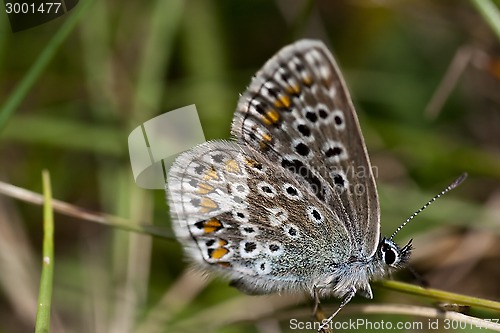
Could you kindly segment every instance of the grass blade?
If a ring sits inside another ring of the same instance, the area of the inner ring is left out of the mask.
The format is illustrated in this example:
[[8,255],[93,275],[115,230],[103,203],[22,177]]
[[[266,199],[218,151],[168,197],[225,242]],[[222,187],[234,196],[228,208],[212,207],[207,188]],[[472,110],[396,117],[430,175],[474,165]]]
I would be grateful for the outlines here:
[[493,31],[500,41],[500,13],[498,9],[492,1],[488,0],[471,0],[472,4],[481,15]]
[[9,97],[0,109],[0,133],[5,126],[17,107],[19,106],[43,71],[47,66],[59,47],[73,30],[81,17],[93,0],[81,1],[74,11],[67,14],[67,19],[58,31],[54,35],[35,62]]
[[38,302],[38,307],[35,326],[35,333],[50,332],[50,316],[53,282],[54,258],[54,242],[53,238],[54,230],[54,225],[52,203],[52,195],[49,172],[45,169],[42,173],[42,177],[44,197],[43,224],[44,235],[43,242],[43,261]]
[[500,311],[500,302],[474,297],[444,291],[430,288],[424,288],[416,285],[390,280],[376,281],[376,285],[382,286],[386,288],[403,292],[410,294],[421,296],[434,298],[438,300],[470,306],[493,310],[496,311]]

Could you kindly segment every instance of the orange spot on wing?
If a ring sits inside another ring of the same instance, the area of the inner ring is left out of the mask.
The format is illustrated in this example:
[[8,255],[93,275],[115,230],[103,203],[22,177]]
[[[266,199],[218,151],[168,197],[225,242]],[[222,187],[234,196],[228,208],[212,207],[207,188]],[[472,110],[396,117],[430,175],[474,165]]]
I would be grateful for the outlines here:
[[203,179],[207,181],[214,180],[219,180],[219,177],[216,171],[212,168],[210,170],[206,172],[203,178]]
[[274,102],[274,105],[279,108],[288,108],[290,105],[290,98],[286,95],[280,95],[278,99]]
[[198,194],[207,194],[213,191],[214,189],[214,187],[206,183],[199,183],[197,191]]
[[245,162],[248,166],[253,168],[254,167],[259,164],[257,163],[259,162],[254,161],[256,160],[249,159],[245,159]]
[[[274,109],[271,109],[267,111],[264,116],[264,122],[266,125],[275,124],[279,121],[280,117],[279,112]],[[279,102],[278,99],[275,103],[275,105]]]
[[204,198],[201,200],[200,207],[201,205],[200,212],[202,213],[206,213],[218,208],[218,205],[212,200],[208,198]]
[[223,226],[221,222],[217,219],[215,218],[211,218],[211,219],[204,222],[203,225],[203,229],[204,233],[211,233],[216,231],[222,228]]
[[267,134],[263,134],[262,136],[262,140],[259,144],[259,146],[261,150],[265,150],[269,148],[269,144],[272,140],[272,139],[271,135]]
[[225,248],[221,247],[214,250],[209,254],[212,259],[220,259],[229,252],[229,250]]
[[240,173],[241,171],[239,166],[236,160],[232,159],[228,161],[227,160],[225,167],[227,171],[234,173]]
[[304,76],[302,80],[303,82],[306,86],[310,86],[312,83],[312,78],[309,76]]
[[286,88],[287,93],[297,95],[300,93],[300,86],[298,84],[294,84],[289,86]]

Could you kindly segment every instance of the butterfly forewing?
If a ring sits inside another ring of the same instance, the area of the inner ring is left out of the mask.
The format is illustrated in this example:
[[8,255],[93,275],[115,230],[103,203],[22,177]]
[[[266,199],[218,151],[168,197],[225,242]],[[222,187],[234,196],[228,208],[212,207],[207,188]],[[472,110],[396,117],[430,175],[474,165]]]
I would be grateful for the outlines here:
[[342,76],[330,53],[323,43],[317,41],[303,40],[282,49],[264,65],[254,78],[247,90],[240,98],[233,122],[232,133],[241,144],[252,147],[269,160],[296,179],[320,201],[324,202],[330,211],[330,215],[340,218],[351,235],[357,253],[370,257],[375,251],[379,240],[380,216],[378,200],[373,174],[355,111]]

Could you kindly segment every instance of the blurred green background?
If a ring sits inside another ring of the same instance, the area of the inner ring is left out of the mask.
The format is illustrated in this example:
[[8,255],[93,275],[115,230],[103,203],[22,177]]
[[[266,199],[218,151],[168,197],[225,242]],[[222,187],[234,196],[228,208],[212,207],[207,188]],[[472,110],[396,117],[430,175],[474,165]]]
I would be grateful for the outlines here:
[[[207,139],[227,138],[236,101],[260,66],[284,45],[304,37],[322,39],[334,53],[350,89],[377,177],[382,211],[382,232],[386,235],[463,171],[470,173],[466,182],[423,213],[398,234],[400,244],[413,237],[415,249],[411,264],[433,287],[472,296],[500,300],[500,56],[499,40],[470,1],[381,1],[191,0],[149,1],[82,0],[74,10],[51,22],[12,34],[5,13],[0,13],[0,181],[41,193],[41,171],[46,168],[51,174],[54,197],[77,206],[170,230],[169,215],[163,191],[140,189],[135,185],[129,163],[127,138],[130,131],[145,121],[170,110],[196,103]],[[287,297],[249,297],[228,286],[226,281],[190,271],[179,244],[173,239],[156,238],[55,214],[55,265],[52,319],[52,332],[288,332],[292,310],[298,310],[302,320],[311,320],[309,302]],[[0,333],[33,331],[41,266],[42,208],[0,194]],[[432,301],[376,288],[372,302],[357,296],[352,304],[400,303],[430,306]],[[54,56],[35,78],[9,116],[6,109],[32,66],[49,50]],[[440,83],[453,63],[459,63],[450,70],[456,76],[448,92],[439,92]],[[362,315],[371,320],[428,321],[424,318],[396,316]],[[52,38],[62,34],[68,28],[69,36],[57,46]],[[361,317],[347,309],[336,320]],[[404,270],[395,279],[412,282],[412,276]],[[491,318],[499,315],[471,310],[473,315]],[[436,93],[443,101],[442,105],[429,104]],[[73,28],[67,26],[75,15],[82,15]],[[461,70],[459,60],[469,60]]]

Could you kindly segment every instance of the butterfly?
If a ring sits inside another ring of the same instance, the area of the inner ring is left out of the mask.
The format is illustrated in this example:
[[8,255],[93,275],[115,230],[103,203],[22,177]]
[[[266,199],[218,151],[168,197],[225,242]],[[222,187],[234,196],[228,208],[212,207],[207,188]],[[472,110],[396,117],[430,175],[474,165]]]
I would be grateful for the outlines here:
[[[231,285],[251,295],[304,291],[312,296],[317,305],[321,297],[334,296],[342,299],[341,305],[329,320],[358,293],[369,298],[373,297],[370,280],[384,277],[389,271],[403,267],[408,262],[412,249],[411,242],[400,248],[392,239],[402,226],[390,237],[380,237],[380,209],[374,175],[355,110],[341,74],[329,50],[320,40],[301,40],[283,48],[267,62],[252,80],[246,91],[240,97],[231,127],[232,140],[219,140],[203,143],[180,155],[168,173],[167,192],[175,235],[197,266],[229,278]],[[438,197],[458,184],[461,180],[449,186]]]

